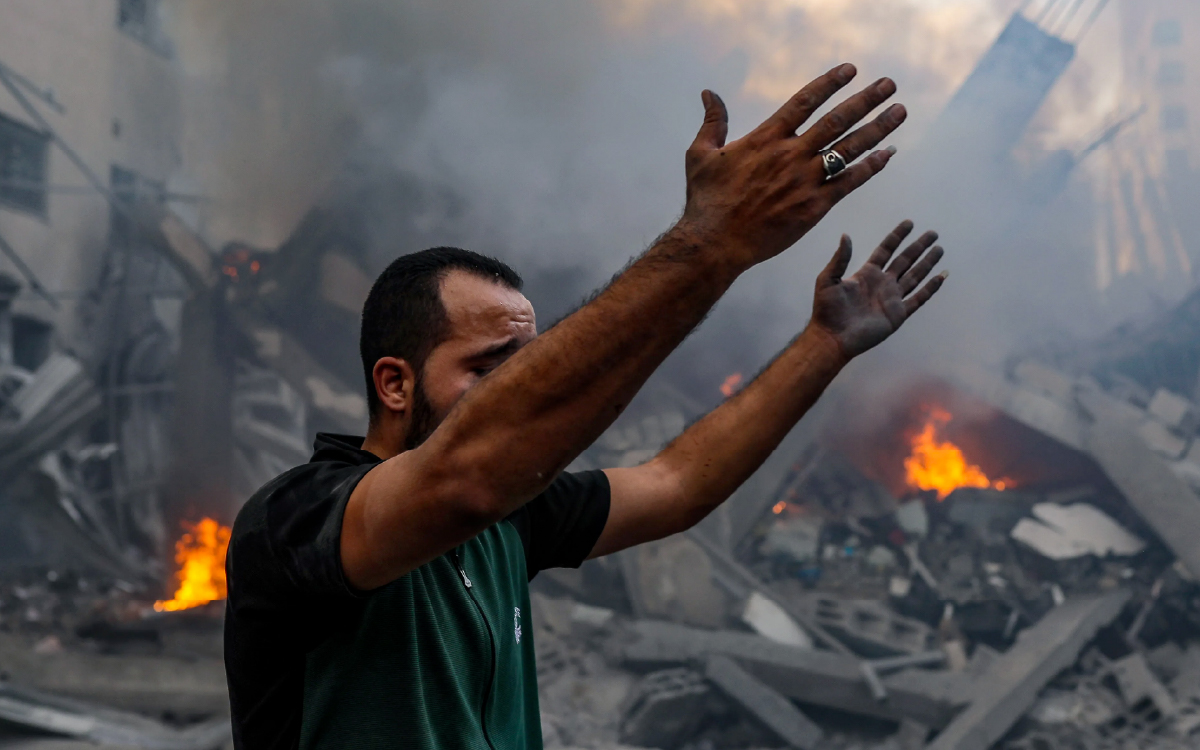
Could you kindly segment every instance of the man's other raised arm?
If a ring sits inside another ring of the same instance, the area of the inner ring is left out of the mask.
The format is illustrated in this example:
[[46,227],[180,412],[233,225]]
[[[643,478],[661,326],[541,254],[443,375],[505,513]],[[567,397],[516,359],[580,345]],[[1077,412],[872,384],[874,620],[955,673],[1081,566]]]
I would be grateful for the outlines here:
[[869,151],[905,120],[905,108],[896,104],[853,133],[850,129],[895,92],[894,82],[884,78],[840,104],[799,136],[795,131],[856,74],[852,65],[842,65],[810,83],[751,133],[727,145],[727,112],[720,98],[706,90],[704,123],[686,156],[687,200],[681,220],[589,303],[529,344],[469,391],[422,446],[387,460],[366,475],[348,500],[341,537],[341,558],[349,583],[362,590],[381,586],[462,543],[531,500],[612,423],[659,364],[700,321],[743,271],[784,251],[808,232],[835,204],[885,167],[891,153],[877,150],[832,179],[828,179],[818,151],[832,145],[850,162]]

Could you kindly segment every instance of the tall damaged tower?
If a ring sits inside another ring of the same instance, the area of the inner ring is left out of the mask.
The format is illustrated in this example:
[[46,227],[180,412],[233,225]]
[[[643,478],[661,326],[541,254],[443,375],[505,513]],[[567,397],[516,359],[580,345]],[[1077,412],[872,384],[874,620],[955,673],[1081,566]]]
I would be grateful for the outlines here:
[[941,114],[930,131],[930,141],[958,158],[967,153],[1004,160],[1019,141],[1052,88],[1065,71],[1075,55],[1075,45],[1052,34],[1017,12],[994,44],[984,56]]
[[1200,98],[1200,5],[1192,0],[1121,0],[1120,45],[1123,99],[1146,108],[1147,116],[1106,150],[1105,180],[1098,193],[1105,210],[1098,217],[1096,255],[1097,282],[1101,289],[1139,279],[1153,288],[1156,296],[1175,297],[1193,285],[1200,254],[1200,216],[1195,210],[1195,196],[1200,193],[1200,117],[1196,105]]

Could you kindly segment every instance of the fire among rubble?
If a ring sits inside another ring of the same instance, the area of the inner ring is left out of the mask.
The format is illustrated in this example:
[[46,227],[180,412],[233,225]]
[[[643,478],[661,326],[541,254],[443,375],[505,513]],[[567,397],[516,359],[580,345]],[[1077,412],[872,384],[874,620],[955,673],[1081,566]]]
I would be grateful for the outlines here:
[[951,421],[951,414],[943,409],[934,408],[922,430],[911,439],[912,452],[904,461],[906,480],[910,487],[921,490],[935,490],[940,502],[956,489],[963,487],[1006,489],[1008,483],[1002,480],[993,481],[977,466],[968,462],[961,449],[951,442],[939,440],[938,433],[939,427]]
[[155,611],[176,611],[201,606],[212,601],[225,599],[227,595],[225,560],[232,528],[220,524],[212,518],[205,518],[195,524],[184,524],[188,529],[175,544],[175,560],[179,567],[176,577],[180,583],[172,600],[158,601],[154,604]]

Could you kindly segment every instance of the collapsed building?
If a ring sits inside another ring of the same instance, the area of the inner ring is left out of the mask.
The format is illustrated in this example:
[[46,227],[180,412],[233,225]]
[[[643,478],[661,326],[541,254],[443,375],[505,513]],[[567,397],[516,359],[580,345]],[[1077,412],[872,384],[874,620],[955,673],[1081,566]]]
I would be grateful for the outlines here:
[[[884,426],[862,431],[812,420],[798,429],[724,507],[686,534],[536,579],[534,617],[546,745],[553,748],[937,748],[1186,748],[1200,737],[1200,374],[1200,292],[1140,328],[1120,328],[1098,342],[1026,350],[999,373],[966,366],[922,383],[898,402]],[[236,243],[213,249],[156,182],[125,169],[104,182],[84,168],[86,180],[109,212],[108,266],[93,296],[92,348],[68,347],[46,322],[12,307],[15,295],[50,293],[33,268],[0,279],[0,722],[6,732],[56,735],[89,746],[206,750],[227,744],[229,731],[220,646],[223,541],[239,501],[272,476],[306,459],[314,431],[361,432],[366,416],[354,344],[358,312],[371,280],[360,230],[335,211],[314,208],[277,249]],[[1136,119],[1126,115],[1077,152],[1048,155],[1032,171],[1016,167],[1011,151],[1074,54],[1074,44],[1104,4],[1063,3],[1033,19],[1017,14],[934,127],[946,149],[970,150],[1005,191],[1044,197],[1061,189],[1073,167]],[[669,384],[657,383],[573,468],[632,466],[647,459],[705,409]],[[167,298],[180,301],[178,330],[164,325],[154,311]],[[43,119],[45,141],[70,154],[71,139]],[[146,18],[129,16],[148,44],[161,42]],[[30,91],[0,67],[8,91]],[[998,215],[991,226],[1012,225],[1014,215]]]

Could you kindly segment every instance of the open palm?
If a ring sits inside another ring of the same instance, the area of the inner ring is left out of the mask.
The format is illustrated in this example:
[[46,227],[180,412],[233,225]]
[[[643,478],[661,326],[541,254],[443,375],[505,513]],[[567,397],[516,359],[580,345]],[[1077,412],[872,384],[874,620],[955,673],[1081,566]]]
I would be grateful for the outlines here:
[[940,288],[948,274],[944,271],[916,291],[944,254],[943,248],[932,245],[939,235],[928,231],[887,264],[902,242],[913,230],[913,222],[905,221],[900,224],[875,250],[861,269],[850,277],[844,278],[852,256],[852,244],[849,236],[843,235],[839,248],[817,281],[812,322],[827,332],[837,341],[848,358],[863,353],[887,339]]

